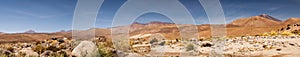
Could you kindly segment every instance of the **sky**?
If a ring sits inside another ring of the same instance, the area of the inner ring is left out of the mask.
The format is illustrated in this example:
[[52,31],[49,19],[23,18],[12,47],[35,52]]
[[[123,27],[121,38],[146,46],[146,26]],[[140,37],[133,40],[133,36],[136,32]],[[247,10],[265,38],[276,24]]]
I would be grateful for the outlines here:
[[[72,23],[74,12],[76,6],[77,0],[0,0],[0,32],[12,33],[19,32],[24,32],[28,30],[34,30],[38,32],[53,32],[63,30],[72,30]],[[300,0],[220,0],[221,5],[223,9],[227,23],[229,23],[234,20],[241,18],[245,18],[262,14],[267,14],[281,20],[285,20],[289,18],[300,18]],[[105,0],[102,5],[99,11],[95,25],[96,28],[108,28],[112,26],[112,20],[118,10],[127,0]],[[204,10],[198,0],[179,0],[187,9],[195,20],[196,24],[209,24],[208,18]],[[147,13],[142,15],[135,20],[138,22],[145,23],[153,21],[172,22],[169,18],[164,15],[157,13]],[[167,3],[169,2],[164,2]]]

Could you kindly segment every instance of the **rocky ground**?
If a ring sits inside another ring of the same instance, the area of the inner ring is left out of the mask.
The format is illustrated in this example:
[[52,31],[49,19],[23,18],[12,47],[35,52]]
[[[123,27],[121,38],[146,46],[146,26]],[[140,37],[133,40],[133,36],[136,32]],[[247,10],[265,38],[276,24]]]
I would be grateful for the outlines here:
[[[202,40],[192,39],[187,41],[183,41],[169,40],[155,41],[158,43],[154,43],[149,47],[151,47],[150,52],[135,52],[141,55],[138,56],[185,56],[198,56],[202,57],[216,55],[213,51],[214,50],[218,49],[216,48],[221,48],[219,52],[217,52],[218,56],[233,57],[282,57],[299,57],[300,55],[300,45],[300,37],[299,35],[287,36],[282,36],[278,35],[276,36],[246,36],[230,38],[218,38],[220,42],[214,42],[213,39],[207,40]],[[146,45],[144,44],[136,44],[132,46],[139,45]],[[165,43],[162,46],[161,43]],[[137,50],[140,51],[145,51],[143,50]],[[141,48],[146,48],[141,46]]]
[[10,43],[0,44],[0,57],[101,57],[111,57],[115,55],[112,52],[115,50],[111,48],[111,45],[106,42],[104,42],[102,38],[95,38],[90,41],[75,41],[74,39],[60,38],[50,38],[50,39],[42,41],[35,42],[29,43]]
[[[124,51],[114,49],[113,44],[106,41],[105,37],[101,38],[94,38],[89,41],[75,41],[74,39],[62,38],[51,38],[47,40],[29,43],[12,43],[0,44],[0,57],[101,57],[133,57],[156,56],[178,56],[182,57],[191,56],[198,56],[202,57],[213,56],[236,57],[294,57],[299,57],[300,55],[300,40],[300,35],[288,35],[284,34],[280,35],[272,35],[272,33],[264,34],[260,36],[247,36],[235,37],[217,38],[205,39],[201,38],[197,39],[193,38],[189,40],[181,40],[177,39],[175,40],[155,39],[157,40],[152,39],[148,41],[141,38],[136,38],[139,40],[133,40],[133,43],[131,43],[130,52],[122,52]],[[212,52],[218,48],[222,48],[217,52]],[[220,42],[215,42],[216,39]]]

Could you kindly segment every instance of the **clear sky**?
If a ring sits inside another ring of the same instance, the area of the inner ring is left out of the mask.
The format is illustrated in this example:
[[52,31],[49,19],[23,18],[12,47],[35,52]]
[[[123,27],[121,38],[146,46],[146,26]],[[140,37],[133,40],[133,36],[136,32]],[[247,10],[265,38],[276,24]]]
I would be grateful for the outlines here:
[[[10,33],[17,32],[23,32],[29,30],[34,30],[38,32],[53,32],[63,30],[70,30],[72,27],[72,23],[73,15],[77,0],[0,0],[0,32],[6,32]],[[300,18],[300,0],[220,0],[222,6],[224,10],[225,17],[228,23],[235,19],[242,18],[259,15],[264,13],[279,19],[281,20],[285,20],[292,17]],[[128,0],[105,0],[102,5],[97,18],[96,24],[95,24],[97,28],[106,28],[111,27],[112,20],[116,12],[122,4]],[[198,1],[199,0],[179,0],[189,11],[195,19],[197,24],[204,24],[208,23],[208,20],[204,10]],[[136,21],[140,22],[145,23],[153,21],[160,21],[169,22],[170,20],[166,17],[160,14],[154,13],[150,13],[142,15]]]

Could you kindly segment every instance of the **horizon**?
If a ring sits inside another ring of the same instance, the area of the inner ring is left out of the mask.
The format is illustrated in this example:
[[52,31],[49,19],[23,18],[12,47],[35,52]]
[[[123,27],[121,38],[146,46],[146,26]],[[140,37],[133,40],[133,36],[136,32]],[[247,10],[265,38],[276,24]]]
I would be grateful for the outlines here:
[[[4,2],[0,2],[0,7],[1,5],[0,12],[0,17],[2,21],[0,21],[0,32],[11,33],[15,33],[24,32],[29,30],[33,30],[37,32],[57,32],[63,30],[72,30],[72,21],[77,0],[38,0],[40,1],[32,0],[25,0],[27,1],[19,0],[1,0]],[[267,14],[273,17],[283,21],[289,18],[300,18],[300,8],[294,5],[300,5],[300,1],[296,0],[284,0],[286,1],[278,0],[258,0],[244,1],[236,0],[232,1],[228,0],[221,0],[220,2],[222,5],[224,12],[227,24],[237,19],[241,18],[245,18],[253,16],[257,16],[261,14]],[[118,9],[122,4],[126,2],[126,0],[105,0],[99,11],[96,22],[95,28],[110,28],[111,26],[113,17]],[[202,24],[208,24],[208,18],[204,10],[198,0],[179,0],[188,10],[194,19],[197,25]],[[169,18],[161,14],[155,13],[147,13],[134,20],[137,22],[143,23],[147,23],[153,21],[168,22],[173,23]]]

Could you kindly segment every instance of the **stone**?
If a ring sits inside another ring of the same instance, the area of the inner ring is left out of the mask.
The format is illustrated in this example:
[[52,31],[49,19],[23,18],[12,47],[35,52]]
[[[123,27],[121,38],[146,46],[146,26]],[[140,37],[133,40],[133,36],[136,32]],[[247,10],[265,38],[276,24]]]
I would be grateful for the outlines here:
[[40,56],[41,57],[47,57],[51,55],[52,52],[53,54],[53,51],[47,50],[48,51],[44,51]]
[[144,56],[136,53],[130,53],[125,57],[142,57]]
[[20,53],[24,53],[25,55],[25,57],[38,57],[40,55],[36,52],[35,52],[29,48],[25,48],[21,50],[20,49]]
[[[116,52],[118,56],[119,57],[125,57],[127,54],[125,52],[118,50]],[[128,57],[129,57],[129,56],[128,55]]]
[[295,45],[291,43],[288,45],[294,46],[295,46]]
[[281,51],[281,49],[276,49],[276,51]]
[[81,41],[79,45],[73,49],[75,50],[72,51],[72,55],[79,57],[99,57],[100,56],[98,52],[97,46],[91,41]]
[[57,40],[59,38],[49,38],[52,40]]
[[59,39],[58,42],[62,43],[66,42],[62,39]]

